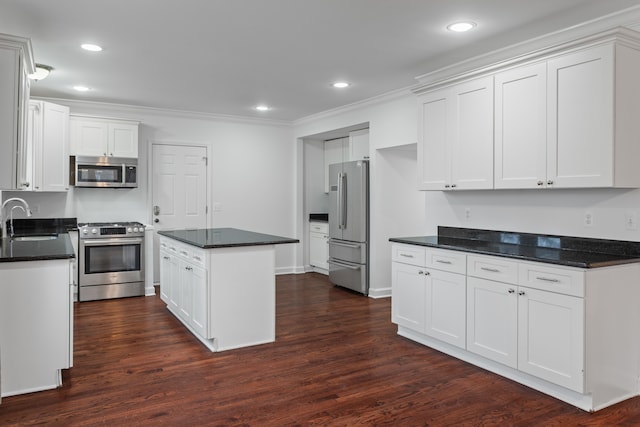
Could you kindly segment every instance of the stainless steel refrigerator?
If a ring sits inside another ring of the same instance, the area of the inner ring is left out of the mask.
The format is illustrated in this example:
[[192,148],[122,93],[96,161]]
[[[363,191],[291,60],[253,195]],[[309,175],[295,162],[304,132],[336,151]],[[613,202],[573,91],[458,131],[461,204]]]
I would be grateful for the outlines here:
[[368,295],[369,287],[369,161],[362,160],[329,165],[329,200],[329,279],[334,284]]

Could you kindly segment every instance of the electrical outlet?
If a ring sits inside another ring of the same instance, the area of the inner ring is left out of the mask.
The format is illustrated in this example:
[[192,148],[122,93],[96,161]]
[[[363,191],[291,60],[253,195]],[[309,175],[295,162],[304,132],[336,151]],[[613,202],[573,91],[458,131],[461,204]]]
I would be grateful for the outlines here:
[[636,230],[638,229],[637,222],[637,213],[635,212],[628,212],[626,213],[625,214],[625,228],[628,230]]
[[471,218],[471,212],[470,208],[465,208],[465,220],[469,221]]
[[593,214],[590,212],[585,212],[584,217],[584,226],[589,227],[593,225]]

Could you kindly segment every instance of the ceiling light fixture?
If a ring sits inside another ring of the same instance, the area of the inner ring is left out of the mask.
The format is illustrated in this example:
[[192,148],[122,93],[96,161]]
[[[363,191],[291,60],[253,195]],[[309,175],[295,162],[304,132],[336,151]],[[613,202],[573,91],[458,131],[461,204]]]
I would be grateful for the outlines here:
[[91,90],[90,88],[85,86],[77,85],[78,86],[74,86],[73,89],[80,92],[86,92]]
[[269,106],[265,105],[257,105],[255,108],[255,110],[260,111],[268,111],[272,109]]
[[29,79],[37,81],[42,80],[48,76],[49,74],[53,69],[53,67],[46,65],[40,64],[36,64],[35,67],[35,72],[29,75]]
[[350,86],[351,85],[347,82],[336,82],[332,84],[332,87],[341,89],[342,88],[346,88]]
[[461,21],[459,22],[453,23],[447,26],[447,29],[454,32],[464,32],[468,31],[472,29],[478,25],[474,22],[470,21]]
[[91,44],[85,43],[87,44],[82,44],[81,47],[82,49],[93,52],[99,52],[103,50],[104,49],[100,46],[95,44]]

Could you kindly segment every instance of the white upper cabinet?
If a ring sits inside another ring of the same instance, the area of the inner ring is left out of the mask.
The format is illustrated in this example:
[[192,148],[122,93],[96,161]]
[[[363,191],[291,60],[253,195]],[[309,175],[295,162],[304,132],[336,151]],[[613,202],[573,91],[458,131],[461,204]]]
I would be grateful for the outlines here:
[[349,132],[349,136],[324,141],[324,169],[325,173],[324,182],[324,187],[325,193],[329,193],[329,165],[332,164],[358,160],[365,160],[369,159],[369,128],[365,129]]
[[493,76],[473,80],[421,95],[419,99],[419,142],[418,146],[419,178],[419,188],[423,190],[482,189],[493,189]]
[[29,104],[28,124],[27,135],[25,173],[20,175],[26,177],[20,184],[24,190],[55,192],[68,190],[69,170],[69,107],[42,101],[31,101]]
[[135,121],[108,119],[84,116],[78,116],[72,115],[70,120],[71,134],[71,155],[84,156],[94,156],[136,158],[138,157],[138,129],[139,123]]
[[547,73],[546,63],[542,62],[517,68],[499,73],[495,77],[495,189],[518,188],[535,188],[545,185],[547,179],[546,136],[547,105],[546,87]]
[[637,146],[637,136],[640,131],[637,117],[630,118],[640,105],[637,100],[640,93],[636,78],[640,72],[640,52],[620,45],[611,43],[556,57],[548,62],[548,104],[547,151],[548,185],[555,187],[634,187],[640,184],[637,162],[640,158]]
[[349,133],[349,160],[369,160],[369,129],[362,129],[364,130],[353,131]]
[[[538,51],[451,78],[448,88],[440,89],[448,80],[417,90],[419,103],[419,188],[425,190],[461,189],[588,188],[609,187],[640,188],[640,146],[637,142],[640,126],[637,113],[640,109],[640,85],[636,84],[640,71],[640,33],[625,29],[616,29],[580,40]],[[493,158],[492,181],[485,176],[489,169],[488,154]]]
[[28,74],[34,71],[34,66],[30,40],[28,39],[6,35],[0,35],[0,142],[0,190],[19,189],[18,183],[25,180],[19,174],[25,169],[21,166],[26,162],[25,152],[28,103],[30,88]]

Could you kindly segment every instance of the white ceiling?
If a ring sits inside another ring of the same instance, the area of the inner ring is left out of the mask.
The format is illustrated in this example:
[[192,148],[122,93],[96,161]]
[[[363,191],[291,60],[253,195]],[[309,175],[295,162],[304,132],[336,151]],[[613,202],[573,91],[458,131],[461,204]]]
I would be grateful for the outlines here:
[[[567,27],[640,4],[639,0],[0,0],[0,33],[30,37],[36,62],[53,66],[54,70],[48,79],[32,83],[32,96],[85,100],[199,112],[290,121],[414,85],[416,76],[479,54]],[[475,30],[463,34],[450,33],[444,28],[448,23],[469,18],[478,24]],[[105,50],[99,54],[82,51],[78,45],[87,42],[101,44]],[[350,89],[337,90],[330,87],[331,82],[341,79],[352,82]],[[252,109],[258,103],[268,103],[274,109],[262,114]],[[79,84],[91,87],[91,92],[78,93],[71,88]]]

